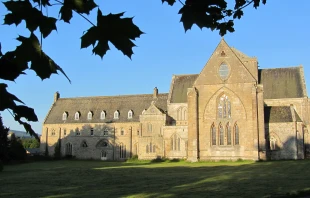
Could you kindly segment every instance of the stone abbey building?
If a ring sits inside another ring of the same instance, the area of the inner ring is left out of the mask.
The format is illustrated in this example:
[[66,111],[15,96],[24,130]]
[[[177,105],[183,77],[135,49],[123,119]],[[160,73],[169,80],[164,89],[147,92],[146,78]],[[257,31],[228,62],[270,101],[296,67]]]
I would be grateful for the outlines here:
[[258,69],[258,60],[254,57],[250,57],[230,46],[222,39],[200,74],[180,75],[173,75],[169,93],[159,93],[156,87],[152,94],[66,98],[60,98],[59,92],[55,94],[53,103],[44,121],[41,139],[41,152],[48,150],[48,155],[53,155],[56,143],[60,141],[60,148],[62,156],[69,155],[82,159],[121,160],[137,155],[139,159],[170,158],[183,158],[190,161],[205,160],[226,160],[249,159],[253,160],[278,159],[302,159],[306,157],[309,151],[310,101],[307,95],[305,80],[302,66],[286,68],[264,69]]

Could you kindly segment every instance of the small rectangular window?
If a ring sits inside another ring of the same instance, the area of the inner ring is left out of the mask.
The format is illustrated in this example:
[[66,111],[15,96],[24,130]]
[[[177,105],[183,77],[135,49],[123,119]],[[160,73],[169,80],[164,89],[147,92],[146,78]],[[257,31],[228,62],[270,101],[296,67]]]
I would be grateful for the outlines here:
[[108,130],[104,130],[104,131],[103,135],[106,136],[108,136]]
[[91,136],[95,135],[94,134],[94,129],[92,128],[91,127],[90,132]]
[[66,129],[62,130],[65,132],[63,132],[65,136],[66,134]]

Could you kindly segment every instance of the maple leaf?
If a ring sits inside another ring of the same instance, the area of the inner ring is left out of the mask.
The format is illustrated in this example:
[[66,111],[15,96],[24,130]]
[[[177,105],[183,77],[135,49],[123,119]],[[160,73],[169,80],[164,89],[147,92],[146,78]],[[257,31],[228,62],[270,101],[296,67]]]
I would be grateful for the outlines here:
[[29,0],[25,0],[23,1],[19,0],[17,1],[12,1],[2,2],[5,6],[11,13],[6,14],[4,20],[4,24],[10,25],[15,24],[16,26],[18,25],[24,20],[26,24],[26,28],[31,32],[33,32],[39,27],[40,31],[45,39],[53,30],[57,30],[56,27],[56,23],[57,19],[43,15],[42,12],[32,6]]
[[7,84],[1,83],[0,84],[0,94],[1,98],[0,107],[0,111],[2,111],[8,108],[12,109],[16,106],[15,101],[17,101],[21,103],[24,103],[14,95],[8,92],[7,93],[6,87],[7,89]]
[[51,3],[50,5],[49,0],[33,0],[33,2],[38,3],[40,5],[47,6],[51,6]]
[[162,3],[166,2],[171,6],[177,1],[175,0],[162,0]]
[[24,74],[26,73],[22,72],[28,68],[28,66],[27,62],[17,60],[14,52],[7,52],[7,53],[0,57],[0,77],[1,79],[14,81],[19,75]]
[[71,82],[70,80],[62,69],[47,55],[42,51],[41,46],[37,37],[32,33],[31,34],[29,38],[21,36],[20,36],[16,39],[21,42],[21,45],[17,46],[15,53],[16,58],[21,62],[31,62],[31,64],[30,69],[34,70],[36,73],[42,80],[50,77],[53,73],[57,74],[57,71],[59,71],[65,75],[67,79]]
[[15,118],[19,119],[23,117],[27,119],[28,121],[32,121],[34,122],[38,121],[38,119],[34,111],[34,109],[23,105],[17,105],[12,109],[15,115]]
[[93,53],[98,55],[102,58],[110,48],[109,47],[108,42],[110,42],[119,50],[123,52],[123,54],[131,58],[133,53],[132,48],[136,45],[132,41],[139,37],[143,33],[133,22],[133,18],[121,18],[124,13],[113,14],[103,15],[100,9],[98,9],[97,18],[97,25],[90,28],[81,38],[81,48],[87,48],[88,46],[93,45]]
[[59,12],[60,15],[62,16],[59,18],[65,22],[70,23],[70,21],[72,17],[72,12],[75,11],[78,13],[83,14],[87,14],[87,16],[90,12],[92,10],[97,7],[97,6],[93,0],[64,0],[63,6],[61,8]]

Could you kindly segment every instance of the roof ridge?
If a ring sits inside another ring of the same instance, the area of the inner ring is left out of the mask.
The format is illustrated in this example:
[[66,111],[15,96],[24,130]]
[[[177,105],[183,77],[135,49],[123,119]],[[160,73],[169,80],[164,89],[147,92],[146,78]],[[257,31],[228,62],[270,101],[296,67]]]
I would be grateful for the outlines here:
[[280,67],[266,68],[261,68],[258,70],[267,70],[280,69],[295,69],[301,67],[299,66],[290,66],[286,67]]
[[180,74],[176,75],[173,75],[177,77],[182,76],[187,76],[200,75],[198,74]]
[[[76,99],[81,99],[85,98],[83,99],[98,98],[108,98],[123,97],[132,97],[141,96],[139,97],[144,96],[153,96],[153,94],[131,94],[127,95],[118,95],[102,96],[81,96],[66,98],[60,98],[57,100]],[[168,93],[159,93],[158,96],[161,96],[168,95]]]

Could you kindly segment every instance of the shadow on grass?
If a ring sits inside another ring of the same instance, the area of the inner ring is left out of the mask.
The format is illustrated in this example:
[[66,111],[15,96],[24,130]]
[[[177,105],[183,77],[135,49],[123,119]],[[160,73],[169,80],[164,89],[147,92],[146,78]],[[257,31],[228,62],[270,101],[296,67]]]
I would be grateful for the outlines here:
[[108,162],[71,160],[73,161],[59,161],[44,163],[34,163],[30,166],[23,165],[6,168],[4,172],[0,173],[0,183],[5,184],[0,186],[0,197],[42,197],[89,197],[93,196],[98,197],[285,197],[289,196],[296,197],[300,192],[304,196],[309,195],[308,185],[310,181],[310,172],[308,168],[310,164],[309,160],[301,161],[259,162],[260,163],[240,162],[206,162],[194,163],[182,162],[171,163],[167,162],[155,163],[151,161],[123,162]]

